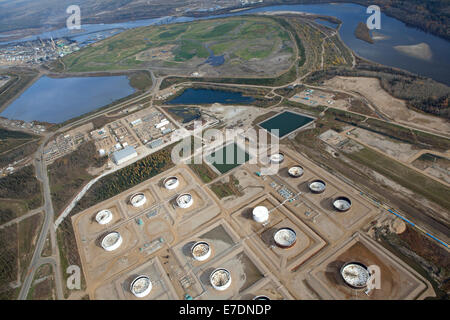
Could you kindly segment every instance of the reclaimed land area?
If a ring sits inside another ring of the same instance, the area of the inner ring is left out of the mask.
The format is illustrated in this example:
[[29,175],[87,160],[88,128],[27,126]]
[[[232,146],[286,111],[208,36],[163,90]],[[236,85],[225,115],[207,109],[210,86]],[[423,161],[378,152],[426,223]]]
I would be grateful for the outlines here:
[[211,20],[160,26],[150,26],[129,30],[85,48],[76,53],[63,58],[62,62],[66,67],[66,72],[83,72],[140,69],[150,67],[172,74],[189,75],[195,71],[213,73],[219,76],[258,76],[278,74],[288,70],[294,60],[294,44],[290,34],[273,19],[261,17],[247,17],[241,18],[215,19]]

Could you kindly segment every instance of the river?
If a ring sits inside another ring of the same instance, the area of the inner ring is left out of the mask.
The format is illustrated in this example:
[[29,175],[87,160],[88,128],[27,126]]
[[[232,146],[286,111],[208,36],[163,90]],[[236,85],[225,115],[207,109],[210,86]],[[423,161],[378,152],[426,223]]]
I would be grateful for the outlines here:
[[[27,41],[39,37],[43,38],[68,36],[76,40],[91,43],[116,33],[122,30],[150,25],[186,22],[197,20],[266,12],[285,11],[305,12],[323,15],[334,16],[341,20],[343,24],[340,30],[340,35],[344,42],[361,57],[386,65],[399,68],[425,76],[450,85],[450,42],[441,38],[412,27],[408,27],[404,23],[381,13],[381,30],[376,30],[376,39],[374,45],[355,38],[354,31],[359,22],[365,22],[369,16],[366,12],[366,8],[359,5],[342,3],[344,4],[290,5],[269,6],[226,14],[219,16],[215,15],[200,18],[182,17],[164,17],[156,19],[150,19],[109,24],[99,24],[83,25],[80,33],[74,33],[65,28],[26,38]],[[419,44],[426,49],[422,58],[411,56],[410,51],[414,52],[414,48],[404,48],[400,51],[396,46],[410,46]],[[100,36],[96,38],[98,31]],[[109,33],[104,30],[111,30]]]

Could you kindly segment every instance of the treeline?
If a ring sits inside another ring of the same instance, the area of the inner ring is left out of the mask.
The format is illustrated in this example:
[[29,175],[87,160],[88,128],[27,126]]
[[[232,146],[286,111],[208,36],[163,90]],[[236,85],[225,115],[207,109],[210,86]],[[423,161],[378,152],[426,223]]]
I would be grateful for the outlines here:
[[31,135],[23,132],[10,130],[5,129],[0,127],[0,140],[9,139],[31,139],[35,137]]
[[305,79],[306,83],[315,84],[320,84],[336,76],[363,77],[373,77],[379,79],[381,87],[393,96],[406,101],[408,107],[438,116],[450,119],[450,108],[449,104],[450,88],[446,85],[425,77],[421,77],[405,71],[366,63],[359,63],[356,69],[352,69],[343,67],[339,67],[316,71],[311,74]]
[[35,209],[42,205],[42,199],[40,182],[36,179],[34,170],[33,166],[28,166],[21,169],[14,173],[0,179],[0,198],[11,199],[24,200],[27,205],[29,210]]
[[77,191],[79,189],[86,183],[94,177],[89,174],[87,170],[92,167],[98,168],[103,166],[106,162],[107,158],[98,156],[94,142],[90,141],[81,145],[77,150],[65,156],[58,159],[48,167],[50,183],[51,183],[51,194],[54,206],[55,212],[58,213],[64,208]]
[[387,15],[395,18],[407,24],[442,37],[448,40],[450,39],[450,2],[446,0],[363,0],[271,0],[264,1],[264,5],[283,4],[301,4],[342,2],[346,3],[350,2],[359,4],[367,7],[370,5],[378,5],[383,13]]
[[171,145],[152,154],[128,166],[102,178],[95,184],[77,205],[74,212],[78,212],[88,208],[93,205],[115,196],[157,175],[162,172],[172,168],[174,164],[171,159],[171,152],[174,145]]

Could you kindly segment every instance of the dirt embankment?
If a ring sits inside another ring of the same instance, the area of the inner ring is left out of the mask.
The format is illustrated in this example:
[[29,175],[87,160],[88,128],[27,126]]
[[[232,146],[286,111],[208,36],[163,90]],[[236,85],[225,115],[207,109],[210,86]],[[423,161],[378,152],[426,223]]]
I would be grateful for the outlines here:
[[450,135],[450,126],[448,120],[430,115],[420,113],[407,108],[405,101],[393,97],[382,88],[378,79],[365,77],[349,77],[337,76],[332,79],[325,82],[325,86],[330,88],[352,92],[362,95],[379,109],[383,114],[397,122],[405,125],[437,133]]

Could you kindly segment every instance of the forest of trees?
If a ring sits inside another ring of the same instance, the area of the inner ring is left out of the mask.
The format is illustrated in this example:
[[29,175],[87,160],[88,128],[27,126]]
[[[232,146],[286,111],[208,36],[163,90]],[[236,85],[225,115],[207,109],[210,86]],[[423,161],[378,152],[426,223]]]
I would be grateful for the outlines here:
[[371,64],[359,63],[356,69],[338,67],[314,72],[307,77],[306,83],[318,84],[335,76],[347,76],[374,77],[380,80],[381,87],[393,96],[397,98],[407,101],[407,106],[421,111],[445,118],[450,119],[450,108],[449,104],[450,88],[444,84],[400,70]]
[[12,199],[25,200],[30,210],[39,207],[42,203],[41,189],[40,182],[36,179],[33,166],[27,166],[14,173],[0,179],[0,198],[8,199]]

